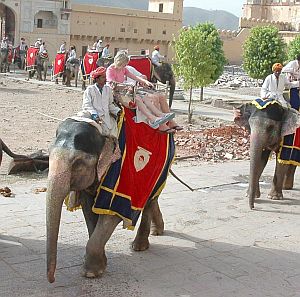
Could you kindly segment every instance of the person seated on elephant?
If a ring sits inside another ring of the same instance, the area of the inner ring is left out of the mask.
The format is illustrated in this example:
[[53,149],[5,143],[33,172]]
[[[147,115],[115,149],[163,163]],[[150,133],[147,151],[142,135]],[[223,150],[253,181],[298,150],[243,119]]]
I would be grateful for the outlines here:
[[108,58],[110,56],[109,49],[110,44],[108,42],[103,49],[102,52],[101,57],[104,58]]
[[160,66],[162,61],[166,58],[165,57],[161,55],[159,51],[160,49],[159,45],[155,45],[157,46],[154,46],[154,51],[152,52],[151,59],[153,65],[156,66]]
[[39,53],[44,53],[44,51],[46,51],[45,41],[44,43],[43,41],[39,48]]
[[70,48],[70,49],[68,53],[68,57],[66,62],[72,63],[74,60],[75,58],[76,60],[76,49],[74,45],[73,44]]
[[[149,96],[145,91],[142,95],[138,93],[135,99],[135,104],[136,102],[138,112],[135,118],[136,122],[140,122],[138,121],[139,115],[143,116],[146,123],[151,127],[155,129],[159,128],[160,131],[170,133],[174,131],[167,126],[166,122],[167,122],[174,118],[175,114],[168,112],[165,113],[158,109],[149,99]],[[125,51],[119,51],[116,55],[114,59],[114,63],[107,68],[107,81],[114,83],[124,83],[126,76],[136,81],[149,88],[153,88],[153,84],[144,78],[138,77],[130,72],[127,67],[129,61],[129,57]]]
[[[166,96],[161,93],[157,92],[152,94],[149,93],[148,96],[152,103],[154,105],[160,110],[166,113],[170,113],[170,109],[168,105],[166,100]],[[175,121],[174,119],[171,119],[167,125],[169,127],[165,128],[168,129],[167,132],[174,132],[174,128],[177,131],[183,130],[183,127],[178,125]],[[136,76],[147,80],[147,76],[143,74],[133,67],[129,65],[125,66],[129,71],[130,72]],[[136,81],[127,76],[126,77],[125,83],[135,84],[137,82]]]
[[264,99],[273,99],[278,101],[281,105],[285,107],[289,107],[290,105],[288,101],[284,98],[283,93],[285,88],[298,88],[299,86],[299,81],[290,81],[286,75],[281,73],[283,68],[283,65],[279,63],[275,63],[272,67],[272,69],[273,73],[267,76],[265,79],[261,89],[261,98]]
[[65,53],[66,51],[66,41],[63,41],[63,42],[60,46],[58,53]]
[[[296,60],[290,61],[287,65],[283,67],[282,72],[286,74],[288,78],[291,82],[300,80],[300,54],[296,55]],[[290,101],[291,107],[299,111],[300,107],[299,87],[300,86],[295,86],[297,87],[291,87],[290,90]]]
[[121,111],[121,110],[114,102],[113,94],[111,89],[106,83],[106,67],[98,67],[96,70],[92,71],[90,75],[93,81],[92,85],[88,86],[83,95],[83,99],[82,108],[83,112],[88,112],[91,118],[102,126],[103,135],[105,135],[117,137],[118,133],[117,126],[117,118]]
[[40,49],[40,47],[42,44],[42,39],[40,38],[38,38],[34,45],[34,47]]

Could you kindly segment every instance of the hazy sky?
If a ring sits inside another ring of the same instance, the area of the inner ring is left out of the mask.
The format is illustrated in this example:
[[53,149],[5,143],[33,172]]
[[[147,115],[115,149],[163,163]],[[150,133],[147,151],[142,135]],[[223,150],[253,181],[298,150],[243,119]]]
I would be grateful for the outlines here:
[[210,10],[208,9],[215,10],[225,10],[234,14],[237,16],[241,16],[242,10],[242,5],[247,1],[243,0],[233,0],[229,1],[221,0],[184,0],[183,4],[185,5],[183,6],[194,7],[198,7],[200,8]]

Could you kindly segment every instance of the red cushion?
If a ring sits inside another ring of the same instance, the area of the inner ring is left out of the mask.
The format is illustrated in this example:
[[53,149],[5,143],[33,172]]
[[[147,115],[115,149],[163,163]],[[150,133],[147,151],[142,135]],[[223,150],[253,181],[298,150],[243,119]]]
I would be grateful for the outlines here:
[[144,75],[146,75],[148,80],[150,80],[151,76],[151,61],[149,57],[141,56],[130,56],[130,59],[128,65],[133,67]]

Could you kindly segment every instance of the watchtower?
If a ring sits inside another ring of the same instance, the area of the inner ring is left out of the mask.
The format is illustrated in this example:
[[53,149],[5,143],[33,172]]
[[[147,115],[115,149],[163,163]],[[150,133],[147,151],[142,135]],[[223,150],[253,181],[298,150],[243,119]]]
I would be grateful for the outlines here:
[[183,0],[149,0],[148,11],[163,13],[172,14],[175,20],[182,20],[183,10]]

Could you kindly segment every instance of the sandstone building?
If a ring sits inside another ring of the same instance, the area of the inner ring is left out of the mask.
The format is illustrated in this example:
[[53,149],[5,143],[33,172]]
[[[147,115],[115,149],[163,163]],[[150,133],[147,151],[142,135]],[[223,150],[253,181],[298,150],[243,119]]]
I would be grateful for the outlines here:
[[99,38],[103,40],[103,43],[110,43],[110,50],[113,55],[119,49],[128,49],[132,53],[140,53],[141,49],[152,50],[155,44],[160,44],[162,53],[171,57],[173,54],[170,45],[173,39],[182,25],[183,0],[149,0],[148,11],[86,5],[72,3],[72,0],[0,0],[0,37],[6,35],[17,45],[23,36],[26,40],[27,44],[34,44],[37,38],[41,38],[46,42],[46,46],[52,60],[62,41],[66,41],[68,46],[72,44],[76,46],[78,56],[83,55],[87,49],[87,45],[91,45]]

